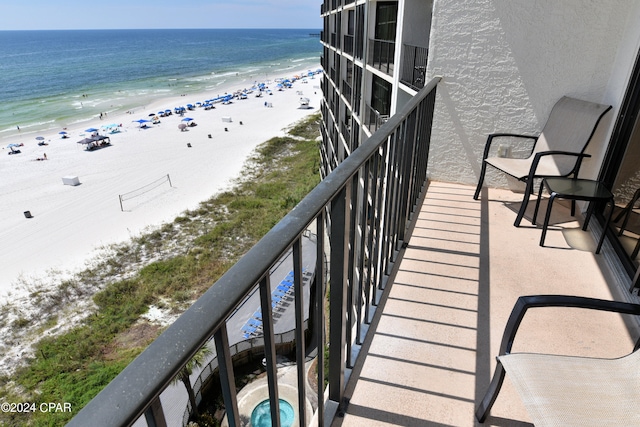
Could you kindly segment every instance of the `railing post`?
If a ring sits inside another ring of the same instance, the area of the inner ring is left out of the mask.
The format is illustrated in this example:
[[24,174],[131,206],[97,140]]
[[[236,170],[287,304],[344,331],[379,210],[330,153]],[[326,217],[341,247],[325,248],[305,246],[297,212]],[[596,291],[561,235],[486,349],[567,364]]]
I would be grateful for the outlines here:
[[347,263],[349,228],[351,186],[348,181],[331,202],[331,230],[330,279],[330,331],[329,338],[331,345],[329,359],[329,399],[341,404],[344,391],[345,371],[346,326],[347,292]]
[[293,243],[293,268],[294,272],[295,312],[295,328],[298,394],[298,409],[299,423],[302,427],[307,425],[306,414],[306,377],[305,360],[306,356],[305,343],[304,310],[304,297],[302,277],[302,265],[301,244],[300,237]]
[[148,427],[167,427],[167,425],[164,414],[161,402],[158,395],[153,401],[148,409],[144,413],[145,417]]
[[259,288],[262,314],[262,318],[264,342],[264,348],[266,363],[267,377],[272,425],[280,427],[279,395],[277,381],[277,369],[274,334],[274,330],[271,306],[272,302],[271,295],[270,277],[267,275],[260,281]]
[[220,376],[220,382],[229,426],[234,427],[240,425],[240,421],[238,409],[232,358],[230,352],[229,342],[226,324],[223,324],[214,335],[214,340]]
[[[351,369],[354,364],[352,358],[352,337],[354,321],[354,295],[357,288],[354,283],[354,270],[355,264],[354,260],[356,244],[355,240],[356,222],[357,215],[353,211],[358,209],[358,191],[359,175],[357,172],[346,185],[351,187],[350,194],[348,201],[350,206],[348,219],[349,219],[348,233],[344,235],[346,239],[348,236],[348,247],[347,264],[348,268],[347,279],[347,291],[346,344],[346,366]],[[360,319],[355,319],[356,323]],[[360,341],[357,337],[355,341]]]
[[317,392],[318,402],[317,413],[318,427],[324,427],[324,361],[325,333],[325,278],[324,251],[325,219],[326,221],[325,209],[322,209],[320,214],[316,219],[317,237],[316,278],[315,300],[317,305],[316,313],[316,317],[317,355]]
[[398,232],[398,241],[404,243],[406,238],[405,234],[412,202],[412,195],[413,181],[415,178],[414,174],[416,149],[416,115],[414,111],[407,118],[407,125],[403,136],[404,140],[404,156],[402,172],[403,176],[402,181],[402,186],[399,199]]

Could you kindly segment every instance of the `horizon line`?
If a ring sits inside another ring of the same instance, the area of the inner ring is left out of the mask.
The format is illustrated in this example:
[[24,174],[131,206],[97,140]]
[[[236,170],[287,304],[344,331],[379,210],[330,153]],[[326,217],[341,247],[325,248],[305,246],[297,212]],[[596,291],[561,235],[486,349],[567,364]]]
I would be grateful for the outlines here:
[[313,28],[312,27],[306,28],[273,27],[220,27],[216,28],[196,27],[170,28],[163,28],[159,27],[157,28],[53,28],[31,29],[0,29],[0,32],[17,32],[40,31],[104,31],[133,30],[145,31],[146,30],[306,30],[321,31],[323,27]]

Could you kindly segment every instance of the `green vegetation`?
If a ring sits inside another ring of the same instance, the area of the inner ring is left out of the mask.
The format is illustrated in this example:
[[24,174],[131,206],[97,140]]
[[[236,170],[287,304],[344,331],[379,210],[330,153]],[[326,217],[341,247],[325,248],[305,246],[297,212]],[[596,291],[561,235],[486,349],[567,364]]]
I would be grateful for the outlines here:
[[[57,294],[42,294],[42,299],[53,298],[58,309],[67,303],[66,295],[87,293],[82,283],[91,283],[91,289],[102,289],[94,284],[99,279],[111,283],[93,296],[94,309],[79,325],[60,335],[41,339],[36,346],[33,358],[12,376],[0,375],[0,402],[44,402],[71,403],[72,412],[46,413],[38,411],[27,413],[0,413],[0,425],[63,425],[103,388],[161,332],[161,328],[140,319],[152,304],[179,312],[196,299],[271,228],[319,182],[318,138],[320,117],[317,113],[289,130],[289,136],[274,138],[261,145],[233,189],[202,203],[196,210],[185,212],[174,221],[134,239],[130,243],[111,248],[112,255],[83,272],[76,278],[62,283]],[[45,305],[51,316],[45,323],[51,327],[62,324],[64,319],[56,315],[53,304]],[[11,324],[16,328],[28,327],[29,320],[20,317]],[[40,337],[45,335],[41,326],[37,332]]]

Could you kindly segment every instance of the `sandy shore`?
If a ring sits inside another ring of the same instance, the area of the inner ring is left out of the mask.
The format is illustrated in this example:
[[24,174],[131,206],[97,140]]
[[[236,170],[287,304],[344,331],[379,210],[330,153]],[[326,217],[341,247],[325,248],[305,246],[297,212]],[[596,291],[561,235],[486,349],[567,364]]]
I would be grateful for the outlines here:
[[[230,185],[232,180],[238,176],[247,157],[257,145],[272,137],[284,134],[283,129],[319,108],[321,96],[319,76],[306,82],[295,81],[292,88],[279,91],[271,84],[272,94],[257,98],[254,93],[244,100],[235,100],[229,105],[216,104],[212,111],[201,108],[186,112],[185,117],[192,117],[198,125],[183,131],[177,129],[183,118],[175,114],[161,119],[161,123],[142,130],[134,120],[149,118],[147,114],[216,97],[226,91],[230,93],[246,86],[217,88],[215,93],[165,99],[136,110],[132,113],[109,116],[67,131],[70,137],[62,140],[56,132],[41,134],[23,134],[4,140],[0,156],[0,217],[3,221],[0,230],[0,260],[0,303],[11,293],[15,296],[21,283],[46,280],[51,271],[72,272],[81,268],[101,246],[124,241],[149,227],[169,221]],[[122,132],[111,135],[111,146],[87,152],[78,141],[90,135],[84,129],[97,128],[110,123],[122,124]],[[124,202],[122,211],[119,196],[155,182],[159,185],[142,195]],[[23,144],[20,154],[9,155],[8,143]],[[302,109],[299,104],[300,92],[310,100],[310,109]],[[64,185],[62,177],[76,176],[81,185]],[[40,146],[34,137],[42,135],[48,145]],[[291,77],[306,70],[293,70],[285,77]],[[168,175],[172,184],[162,181]],[[32,218],[25,217],[25,211],[30,211]],[[46,154],[47,160],[37,161]],[[265,101],[273,105],[265,108]],[[223,121],[230,116],[231,122]]]

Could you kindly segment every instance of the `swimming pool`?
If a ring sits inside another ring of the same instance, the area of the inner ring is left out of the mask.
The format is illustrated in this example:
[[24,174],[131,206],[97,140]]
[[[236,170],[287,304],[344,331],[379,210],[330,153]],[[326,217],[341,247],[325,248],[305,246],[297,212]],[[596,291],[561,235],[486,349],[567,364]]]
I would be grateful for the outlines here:
[[[251,425],[254,427],[271,427],[270,403],[268,398],[257,405],[252,412],[251,419]],[[286,401],[282,399],[279,399],[280,417],[281,427],[291,427],[293,423],[295,414],[292,406]]]

